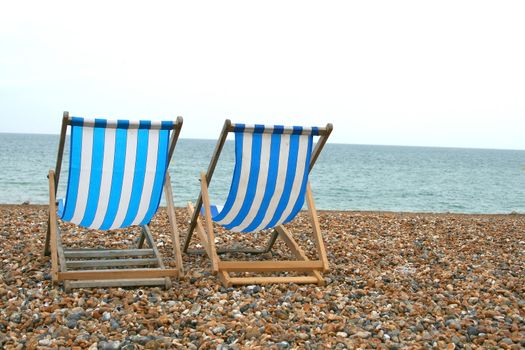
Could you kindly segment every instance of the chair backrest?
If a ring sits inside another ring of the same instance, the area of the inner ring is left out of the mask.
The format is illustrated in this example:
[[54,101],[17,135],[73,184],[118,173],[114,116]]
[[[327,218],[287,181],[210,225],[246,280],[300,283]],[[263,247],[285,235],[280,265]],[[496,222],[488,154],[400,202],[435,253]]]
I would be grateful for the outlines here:
[[62,220],[93,229],[113,229],[136,225],[148,224],[157,210],[160,202],[166,172],[169,164],[170,148],[170,132],[179,124],[171,121],[139,121],[92,119],[70,117],[71,128],[69,174],[65,201],[59,204],[58,214]]
[[235,124],[233,130],[235,134],[235,163],[233,176],[229,194],[223,209],[214,216],[213,220],[232,231],[241,232],[255,232],[289,222],[293,219],[302,208],[304,201],[312,151],[313,137],[319,135],[319,130],[316,126],[310,128]]

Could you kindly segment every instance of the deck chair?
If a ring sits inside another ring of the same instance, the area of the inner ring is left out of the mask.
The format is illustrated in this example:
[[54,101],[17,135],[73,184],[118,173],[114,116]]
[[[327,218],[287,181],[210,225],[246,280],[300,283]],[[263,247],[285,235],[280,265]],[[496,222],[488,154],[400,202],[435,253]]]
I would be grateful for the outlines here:
[[[57,160],[55,170],[49,170],[49,218],[44,253],[51,256],[51,276],[54,284],[63,281],[65,289],[88,287],[162,286],[166,288],[172,287],[170,277],[182,275],[183,271],[170,178],[167,170],[183,123],[181,116],[175,121],[138,121],[72,118],[64,111]],[[141,233],[137,240],[137,246],[126,249],[105,249],[93,248],[67,249],[63,247],[58,219],[86,228],[100,230],[112,230],[137,225],[141,227]],[[166,268],[148,226],[159,206],[163,188],[165,194],[176,268]],[[56,200],[57,186],[59,181],[67,127],[71,126],[69,174],[65,199]]]
[[[313,283],[323,285],[324,281],[320,273],[328,271],[328,262],[312,195],[308,180],[308,175],[328,138],[332,130],[332,126],[307,128],[297,127],[233,124],[226,120],[206,174],[200,173],[201,191],[195,206],[189,203],[188,208],[191,218],[183,249],[187,253],[207,254],[211,260],[212,270],[217,275],[224,286],[247,284],[292,283]],[[210,204],[208,188],[220,154],[229,132],[235,134],[235,163],[230,190],[223,208]],[[217,249],[212,221],[233,232],[249,232],[253,233],[263,230],[273,230],[265,249]],[[290,233],[283,225],[292,220],[302,208],[305,197],[313,230],[313,240],[316,246],[319,258],[311,261]],[[257,254],[270,252],[277,238],[281,238],[288,247],[296,260],[288,261],[223,261],[218,256],[225,253],[246,253]],[[305,276],[282,276],[234,277],[231,273],[245,272],[258,273],[273,273],[285,271],[305,272]],[[189,245],[195,230],[205,249],[189,249]],[[321,136],[313,150],[313,136]],[[205,219],[204,226],[201,217],[202,213]]]

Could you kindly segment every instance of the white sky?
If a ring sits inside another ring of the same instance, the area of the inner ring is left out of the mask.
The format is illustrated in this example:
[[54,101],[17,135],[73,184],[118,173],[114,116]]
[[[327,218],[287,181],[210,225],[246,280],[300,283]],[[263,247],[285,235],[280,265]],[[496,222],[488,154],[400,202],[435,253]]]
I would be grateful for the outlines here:
[[140,119],[167,119],[182,115],[185,121],[181,137],[216,139],[226,117],[235,122],[319,125],[332,122],[335,128],[330,141],[347,143],[525,149],[525,2],[521,1],[246,1],[145,1],[136,3],[129,1],[1,1],[0,22],[0,132],[58,133],[62,111],[67,110],[77,116]]

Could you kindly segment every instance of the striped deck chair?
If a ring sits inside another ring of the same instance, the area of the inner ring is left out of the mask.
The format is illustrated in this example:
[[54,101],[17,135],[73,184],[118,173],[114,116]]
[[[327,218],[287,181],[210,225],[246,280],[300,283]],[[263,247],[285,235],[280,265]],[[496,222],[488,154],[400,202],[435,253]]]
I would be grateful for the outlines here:
[[[323,285],[324,281],[320,273],[328,271],[328,263],[315,207],[308,179],[308,175],[328,138],[332,130],[332,125],[311,128],[234,124],[226,120],[207,173],[201,173],[201,192],[195,207],[190,203],[187,207],[192,218],[183,248],[183,252],[207,254],[211,260],[212,271],[216,273],[224,286],[243,284],[289,283],[313,283]],[[221,151],[227,136],[232,131],[235,136],[235,163],[230,190],[224,205],[220,207],[211,205],[209,199],[208,188]],[[255,232],[267,230],[272,233],[265,249],[218,249],[215,244],[215,236],[212,221],[233,232]],[[283,225],[293,220],[303,206],[306,197],[313,231],[313,237],[318,253],[318,260],[310,260],[289,232]],[[277,238],[281,238],[294,256],[295,260],[281,261],[224,261],[219,258],[220,254],[237,252],[257,254],[270,252]],[[287,276],[235,277],[230,273],[247,272],[269,273],[282,271],[304,272],[306,276]],[[196,231],[204,249],[188,249],[194,231]],[[313,136],[320,136],[315,148],[313,148]],[[204,215],[205,227],[199,215]]]
[[[68,112],[64,112],[56,168],[48,172],[50,197],[48,227],[45,246],[45,255],[51,254],[53,284],[63,280],[65,289],[88,287],[118,287],[144,285],[160,285],[167,288],[171,287],[170,276],[177,276],[183,273],[179,239],[176,225],[170,177],[167,171],[183,122],[180,116],[177,120],[164,122],[93,119],[70,117]],[[137,246],[126,249],[101,249],[97,248],[67,249],[63,248],[58,218],[85,228],[97,230],[111,230],[137,225],[142,228]],[[158,209],[163,189],[165,193],[176,265],[175,269],[166,269],[148,226]],[[65,199],[56,200],[56,196],[68,125],[71,127],[69,172]]]

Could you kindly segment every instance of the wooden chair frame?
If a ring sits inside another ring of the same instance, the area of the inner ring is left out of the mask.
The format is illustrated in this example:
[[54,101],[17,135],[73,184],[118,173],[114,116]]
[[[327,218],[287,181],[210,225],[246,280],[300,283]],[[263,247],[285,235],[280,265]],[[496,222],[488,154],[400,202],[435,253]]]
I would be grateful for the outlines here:
[[[64,111],[57,160],[55,170],[50,170],[48,175],[49,183],[49,210],[48,225],[44,251],[44,255],[51,255],[51,274],[53,285],[63,280],[65,290],[69,292],[72,288],[95,287],[161,286],[171,288],[171,277],[178,277],[184,274],[180,247],[179,232],[178,232],[173,201],[173,195],[169,173],[166,170],[164,188],[173,249],[176,261],[176,269],[168,269],[164,264],[160,253],[157,248],[148,225],[141,226],[142,230],[137,246],[126,249],[100,249],[96,248],[68,249],[63,247],[60,230],[57,218],[57,207],[56,196],[62,161],[67,128],[72,123],[68,113]],[[168,168],[184,121],[178,116],[170,139],[168,155]],[[145,241],[150,248],[144,247]]]
[[[226,120],[206,173],[200,173],[201,190],[195,208],[189,202],[188,209],[191,219],[183,248],[183,252],[191,254],[206,254],[211,260],[212,273],[217,274],[223,286],[250,284],[291,283],[313,283],[324,286],[324,280],[319,272],[327,272],[329,268],[328,261],[310,185],[307,183],[306,198],[309,215],[313,230],[313,238],[319,256],[318,260],[310,260],[288,230],[282,225],[276,226],[273,231],[265,248],[261,249],[234,249],[230,248],[218,249],[215,244],[215,236],[211,213],[208,189],[211,180],[222,149],[229,133],[234,131],[235,127],[230,120]],[[222,261],[218,255],[229,253],[263,254],[271,251],[278,238],[282,239],[297,260],[285,261]],[[231,277],[230,272],[281,272],[283,271],[305,272],[306,276],[260,277]],[[312,153],[308,171],[311,171],[333,128],[332,123],[323,128],[319,128],[320,137]],[[195,230],[204,248],[205,249],[189,249],[189,245]],[[199,216],[203,205],[204,207],[205,227]]]

